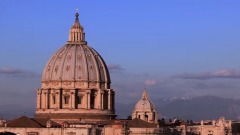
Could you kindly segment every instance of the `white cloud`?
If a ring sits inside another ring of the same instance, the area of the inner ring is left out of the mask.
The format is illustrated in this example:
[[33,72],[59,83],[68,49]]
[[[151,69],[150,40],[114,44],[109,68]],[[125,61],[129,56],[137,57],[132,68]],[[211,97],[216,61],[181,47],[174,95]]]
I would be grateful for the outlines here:
[[156,85],[157,84],[157,80],[153,79],[149,79],[145,80],[145,85],[149,86]]
[[39,77],[40,75],[36,73],[29,71],[16,68],[4,67],[6,68],[0,68],[0,75],[16,76],[23,77]]

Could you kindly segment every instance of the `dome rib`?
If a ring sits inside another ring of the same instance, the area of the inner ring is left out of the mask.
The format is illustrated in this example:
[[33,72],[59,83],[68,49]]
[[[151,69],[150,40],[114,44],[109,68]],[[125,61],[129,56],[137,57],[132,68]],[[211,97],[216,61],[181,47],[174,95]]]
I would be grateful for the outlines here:
[[[96,57],[95,58],[95,54],[91,47],[87,48],[90,50],[88,51],[92,53],[90,55],[93,62],[91,66],[94,66],[91,68],[95,70],[95,76],[93,71],[92,73],[92,77],[96,78],[95,82],[96,80],[96,82],[100,82],[99,75],[100,77],[99,73],[99,69]],[[94,67],[96,68],[93,68]]]
[[100,56],[94,48],[90,48],[93,50],[94,50],[94,52],[98,54],[99,55],[97,55],[101,64],[103,68],[101,69],[105,69],[107,70],[103,70],[105,81],[104,79],[104,83],[108,82],[111,83],[111,81],[108,69],[106,64],[101,56],[101,54]]
[[[63,61],[63,63],[58,65],[57,66],[61,65],[61,69],[59,73],[60,74],[59,77],[57,76],[58,77],[54,79],[55,80],[59,80],[57,78],[59,78],[60,81],[64,80],[63,79],[63,72],[65,65],[65,61],[69,48],[67,48],[66,51],[66,53],[64,53],[64,57],[62,61]],[[53,74],[52,77],[54,77]],[[59,70],[58,69],[58,71],[59,71]]]

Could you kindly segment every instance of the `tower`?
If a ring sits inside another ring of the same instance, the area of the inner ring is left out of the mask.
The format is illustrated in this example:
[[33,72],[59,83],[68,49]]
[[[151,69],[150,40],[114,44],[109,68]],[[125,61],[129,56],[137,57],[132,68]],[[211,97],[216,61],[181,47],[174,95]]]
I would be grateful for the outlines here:
[[81,25],[79,21],[79,15],[77,12],[75,15],[75,20],[74,24],[71,28],[69,34],[69,38],[66,44],[55,53],[51,57],[44,69],[42,76],[42,84],[41,88],[37,90],[37,108],[36,112],[35,117],[39,118],[43,117],[47,117],[51,119],[62,120],[74,120],[97,121],[102,121],[116,118],[114,106],[114,100],[115,92],[110,86],[111,81],[108,69],[103,59],[98,52],[88,45],[85,40],[85,36],[84,29]]

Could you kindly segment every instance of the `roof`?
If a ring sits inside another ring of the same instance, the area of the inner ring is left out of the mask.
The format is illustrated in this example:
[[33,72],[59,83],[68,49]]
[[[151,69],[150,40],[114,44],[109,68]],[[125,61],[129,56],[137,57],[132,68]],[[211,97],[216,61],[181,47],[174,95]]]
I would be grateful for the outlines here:
[[38,128],[42,127],[40,124],[29,118],[25,116],[23,116],[18,118],[17,118],[7,122],[7,127],[23,127],[34,128]]
[[136,118],[128,122],[128,125],[131,129],[131,127],[134,128],[156,128],[157,126],[157,124],[147,122],[143,120]]
[[61,127],[61,125],[47,118],[29,118],[25,116],[21,116],[21,117],[11,120],[7,122],[7,127],[21,127],[36,128],[46,127],[47,126],[47,122],[50,121],[51,123],[51,127]]
[[46,127],[47,126],[47,122],[50,121],[51,123],[51,127],[61,127],[61,124],[59,124],[47,118],[34,118],[33,120],[39,124],[43,127]]

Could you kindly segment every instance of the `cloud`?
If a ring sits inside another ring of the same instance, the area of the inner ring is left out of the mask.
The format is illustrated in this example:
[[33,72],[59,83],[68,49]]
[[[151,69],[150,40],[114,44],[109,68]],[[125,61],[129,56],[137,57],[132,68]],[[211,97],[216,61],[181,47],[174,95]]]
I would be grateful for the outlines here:
[[145,80],[145,85],[149,86],[156,85],[157,84],[157,80],[153,79],[149,79]]
[[116,64],[108,64],[107,66],[110,72],[111,72],[121,71],[126,70],[120,66],[122,65]]
[[175,76],[178,78],[187,79],[207,79],[222,78],[235,78],[240,79],[240,69],[220,69],[222,70],[210,71],[212,72],[196,73],[186,73],[179,75]]
[[7,67],[5,68],[0,68],[0,75],[14,76],[17,77],[39,77],[40,75],[36,73],[29,71],[15,68],[11,68]]

